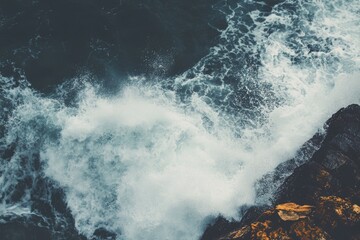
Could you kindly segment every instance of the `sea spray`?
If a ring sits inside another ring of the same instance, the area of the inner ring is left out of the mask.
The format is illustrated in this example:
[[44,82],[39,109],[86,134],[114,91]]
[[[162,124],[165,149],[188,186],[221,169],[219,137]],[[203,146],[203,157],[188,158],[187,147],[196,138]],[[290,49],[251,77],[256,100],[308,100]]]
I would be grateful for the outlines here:
[[[360,8],[358,1],[284,1],[270,9],[264,4],[251,1],[240,2],[234,6],[224,6],[224,11],[228,16],[229,27],[222,33],[220,44],[211,49],[209,54],[191,69],[176,78],[162,79],[144,79],[136,76],[122,80],[128,82],[117,94],[107,95],[89,78],[82,76],[58,87],[58,94],[46,97],[36,92],[24,83],[18,86],[6,78],[2,78],[1,106],[9,111],[1,116],[4,123],[3,146],[18,145],[8,160],[2,159],[1,176],[2,198],[5,208],[11,209],[16,204],[24,209],[31,209],[30,197],[26,194],[14,201],[11,193],[18,182],[25,177],[42,174],[51,179],[64,189],[66,201],[75,220],[75,226],[84,235],[91,237],[95,230],[102,227],[117,234],[119,239],[197,239],[201,234],[209,216],[223,215],[228,218],[238,218],[237,207],[256,202],[255,184],[265,174],[271,171],[280,163],[293,157],[300,146],[313,135],[336,110],[349,104],[360,102],[359,63],[359,45],[360,37],[358,12]],[[35,152],[40,152],[41,170],[33,168],[35,158],[28,157],[24,165],[24,156],[31,156]]]

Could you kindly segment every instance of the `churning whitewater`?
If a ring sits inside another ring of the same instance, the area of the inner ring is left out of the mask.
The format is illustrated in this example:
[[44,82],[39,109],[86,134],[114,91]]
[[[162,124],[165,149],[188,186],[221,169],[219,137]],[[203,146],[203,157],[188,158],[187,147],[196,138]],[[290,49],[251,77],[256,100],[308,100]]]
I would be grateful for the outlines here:
[[[270,12],[265,3],[249,0],[230,5],[218,6],[227,17],[228,27],[221,34],[220,43],[212,48],[209,54],[188,71],[174,78],[145,79],[140,76],[130,76],[118,94],[107,94],[86,74],[59,86],[55,94],[45,97],[33,90],[25,80],[19,84],[5,77],[1,77],[1,123],[4,136],[1,140],[2,147],[17,144],[10,161],[2,159],[0,184],[2,191],[1,215],[39,214],[31,211],[30,195],[26,194],[14,200],[9,198],[17,182],[25,178],[33,179],[35,174],[43,174],[53,180],[65,191],[67,204],[75,220],[75,225],[79,232],[90,238],[96,229],[101,227],[116,233],[118,239],[134,240],[141,239],[198,239],[211,218],[220,214],[228,218],[239,218],[238,207],[268,200],[256,198],[255,184],[261,177],[270,172],[280,163],[294,157],[300,146],[322,127],[325,120],[340,108],[352,103],[360,103],[360,17],[360,1],[324,0],[320,1],[288,0],[275,5]],[[38,167],[29,161],[24,163],[23,156],[31,156],[39,151],[41,173],[35,173]]]

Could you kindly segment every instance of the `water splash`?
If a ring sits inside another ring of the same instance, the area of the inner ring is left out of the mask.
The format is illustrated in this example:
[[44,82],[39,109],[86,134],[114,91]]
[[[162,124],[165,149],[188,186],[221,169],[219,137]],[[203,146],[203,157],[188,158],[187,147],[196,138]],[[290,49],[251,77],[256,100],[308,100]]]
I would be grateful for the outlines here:
[[[360,45],[359,16],[360,4],[356,1],[292,1],[288,0],[271,7],[263,3],[248,1],[222,7],[228,17],[229,27],[222,34],[220,44],[211,49],[211,53],[190,70],[174,79],[143,79],[136,77],[128,79],[128,85],[117,94],[107,97],[85,76],[58,87],[58,94],[51,97],[41,96],[26,85],[14,86],[9,79],[2,78],[1,104],[10,110],[1,115],[4,126],[2,146],[9,146],[16,141],[17,145],[9,160],[2,159],[1,177],[2,201],[11,206],[13,186],[28,175],[33,180],[35,158],[28,157],[24,165],[24,157],[39,151],[44,174],[57,182],[65,190],[67,203],[75,219],[77,229],[90,238],[96,228],[103,227],[118,234],[119,239],[195,239],[200,236],[208,216],[222,215],[237,218],[237,208],[242,205],[255,203],[255,183],[265,174],[272,170],[280,163],[294,156],[297,149],[319,129],[327,118],[342,106],[360,102],[359,61],[359,50],[355,47]],[[25,207],[31,205],[27,194],[15,200]],[[69,104],[66,100],[74,91],[76,95]]]

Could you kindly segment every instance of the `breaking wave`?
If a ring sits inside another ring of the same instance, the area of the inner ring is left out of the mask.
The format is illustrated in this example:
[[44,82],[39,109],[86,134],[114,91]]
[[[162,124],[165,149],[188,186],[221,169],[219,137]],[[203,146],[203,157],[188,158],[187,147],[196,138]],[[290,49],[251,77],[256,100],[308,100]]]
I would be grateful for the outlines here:
[[[182,75],[168,79],[145,79],[140,76],[131,76],[117,94],[107,94],[88,75],[80,76],[58,87],[57,92],[49,97],[32,90],[25,80],[19,84],[5,77],[1,77],[1,148],[8,148],[16,143],[10,159],[1,158],[1,214],[28,214],[31,210],[30,191],[16,198],[12,194],[15,185],[24,178],[34,179],[36,174],[43,174],[58,183],[65,191],[67,203],[75,219],[76,228],[87,237],[91,237],[96,229],[102,227],[118,234],[118,239],[198,239],[210,218],[221,214],[228,218],[239,218],[238,208],[243,205],[250,205],[256,202],[255,184],[262,176],[271,171],[280,163],[293,157],[300,146],[321,128],[325,120],[341,107],[360,102],[360,50],[360,2],[336,0],[311,1],[287,0],[270,7],[267,3],[251,1],[238,2],[231,4],[226,1],[216,6],[226,14],[229,27],[221,33],[220,42],[197,64]],[[39,164],[32,156],[39,153]]]

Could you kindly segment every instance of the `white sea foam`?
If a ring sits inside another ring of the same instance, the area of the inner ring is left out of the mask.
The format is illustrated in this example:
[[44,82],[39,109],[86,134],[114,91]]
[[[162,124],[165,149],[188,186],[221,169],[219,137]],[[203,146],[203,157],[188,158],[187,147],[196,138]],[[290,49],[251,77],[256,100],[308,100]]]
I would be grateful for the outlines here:
[[[10,98],[16,95],[22,98],[7,125],[8,143],[18,138],[28,144],[41,138],[41,160],[46,165],[45,174],[58,182],[65,189],[67,203],[70,208],[79,231],[89,237],[100,227],[116,232],[120,239],[198,239],[205,226],[207,217],[221,214],[229,218],[238,218],[237,208],[242,205],[255,203],[255,182],[283,161],[293,157],[297,149],[318,130],[332,113],[349,104],[360,103],[359,49],[360,43],[359,16],[360,4],[356,1],[288,1],[275,7],[271,13],[263,14],[260,10],[246,13],[253,22],[252,27],[241,21],[241,7],[232,10],[228,17],[229,28],[222,33],[223,42],[193,68],[194,77],[188,78],[186,73],[174,80],[170,79],[154,83],[135,80],[116,95],[110,97],[99,94],[96,87],[88,83],[80,90],[76,107],[66,107],[61,100],[42,97],[27,88],[6,91]],[[244,75],[248,69],[236,75],[238,84],[228,83],[223,78],[232,71],[230,52],[240,57],[243,51],[260,59],[255,75]],[[219,58],[226,62],[215,75],[203,72],[207,63]],[[247,87],[250,96],[248,104],[238,100],[237,88]],[[249,31],[245,34],[237,34],[237,24],[243,24]],[[295,6],[296,12],[289,12],[284,3]],[[161,87],[173,81],[172,90]],[[34,121],[38,123],[37,127],[25,127]],[[214,83],[216,77],[221,80],[219,84]]]

